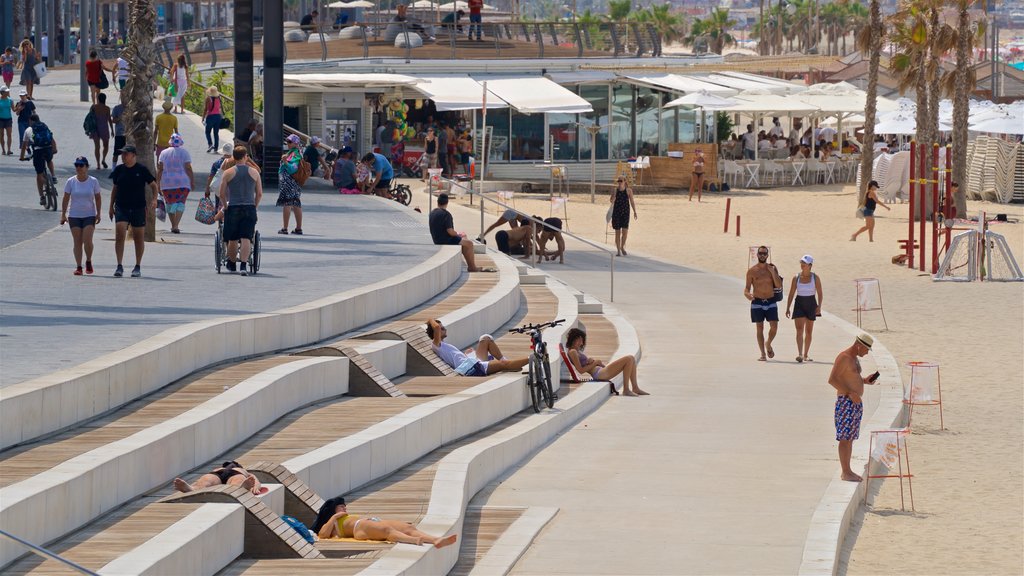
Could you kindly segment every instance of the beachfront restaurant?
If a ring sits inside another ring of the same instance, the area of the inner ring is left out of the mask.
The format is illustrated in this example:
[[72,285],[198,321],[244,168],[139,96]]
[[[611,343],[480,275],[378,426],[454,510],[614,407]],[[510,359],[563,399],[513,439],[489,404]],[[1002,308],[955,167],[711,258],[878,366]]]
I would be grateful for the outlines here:
[[[712,114],[693,107],[665,107],[671,100],[698,90],[726,98],[753,87],[777,94],[789,94],[797,85],[770,78],[738,73],[727,73],[702,76],[643,71],[545,70],[546,74],[442,73],[335,73],[285,74],[285,122],[305,133],[320,136],[331,147],[350,145],[362,154],[376,146],[375,129],[387,123],[389,133],[400,127],[406,135],[406,153],[421,150],[424,127],[442,121],[467,127],[478,137],[486,125],[489,145],[486,154],[486,173],[496,179],[537,179],[537,165],[546,162],[563,165],[571,180],[589,180],[592,152],[600,179],[610,178],[619,162],[639,156],[651,157],[650,182],[658,182],[660,172],[690,172],[675,158],[669,158],[670,144],[713,140]],[[587,128],[595,125],[601,128],[594,134]],[[484,156],[477,144],[475,157]]]

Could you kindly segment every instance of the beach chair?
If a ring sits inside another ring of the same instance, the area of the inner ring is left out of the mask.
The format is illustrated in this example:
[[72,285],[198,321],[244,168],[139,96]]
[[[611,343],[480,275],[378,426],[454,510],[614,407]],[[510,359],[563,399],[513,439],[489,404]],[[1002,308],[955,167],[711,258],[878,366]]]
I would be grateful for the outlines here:
[[[567,378],[562,379],[563,382],[580,383],[585,381],[579,373],[574,368],[568,356],[563,344],[559,343],[559,353],[562,359],[562,364],[565,368],[565,373],[567,374]],[[618,389],[616,387],[614,382],[608,381],[611,395],[619,395]]]

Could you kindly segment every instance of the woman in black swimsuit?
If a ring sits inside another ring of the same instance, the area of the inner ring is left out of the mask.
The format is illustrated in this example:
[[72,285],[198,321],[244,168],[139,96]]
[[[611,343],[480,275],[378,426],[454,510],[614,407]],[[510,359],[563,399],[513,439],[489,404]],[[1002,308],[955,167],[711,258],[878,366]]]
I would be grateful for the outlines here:
[[617,256],[627,256],[624,246],[628,235],[631,207],[635,220],[637,215],[632,189],[627,185],[625,177],[619,176],[616,182],[616,188],[612,191],[610,199],[612,207],[611,225],[615,232]]
[[877,205],[884,207],[887,211],[892,209],[877,198],[877,193],[878,185],[876,181],[872,180],[869,184],[864,206],[863,209],[863,215],[865,219],[865,225],[851,236],[850,241],[856,241],[857,236],[862,232],[867,231],[869,236],[869,242],[873,242],[873,233],[875,221],[874,214]]
[[181,478],[175,478],[173,484],[175,489],[180,492],[188,492],[218,485],[237,485],[249,490],[254,494],[259,494],[261,490],[260,482],[250,473],[245,470],[241,465],[234,461],[226,461],[221,466],[201,476],[190,485]]

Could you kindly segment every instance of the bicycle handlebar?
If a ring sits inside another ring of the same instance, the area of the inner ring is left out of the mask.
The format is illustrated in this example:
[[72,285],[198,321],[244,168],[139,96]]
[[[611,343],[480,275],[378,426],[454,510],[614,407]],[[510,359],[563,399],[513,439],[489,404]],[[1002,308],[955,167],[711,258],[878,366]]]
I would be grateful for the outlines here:
[[519,333],[521,334],[529,331],[538,330],[548,327],[554,327],[565,322],[565,319],[560,319],[538,324],[525,324],[520,327],[507,330],[510,333]]

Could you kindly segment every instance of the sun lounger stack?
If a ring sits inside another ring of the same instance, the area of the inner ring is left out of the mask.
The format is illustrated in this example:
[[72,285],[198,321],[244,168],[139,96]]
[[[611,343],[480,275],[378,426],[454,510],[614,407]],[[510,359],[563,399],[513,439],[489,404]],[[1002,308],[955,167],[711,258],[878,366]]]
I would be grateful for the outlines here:
[[1014,157],[1014,177],[1011,198],[1011,202],[1024,202],[1024,147],[1019,142],[1016,148],[1016,153]]
[[985,168],[983,148],[984,149],[983,141],[986,137],[980,136],[968,144],[967,163],[967,167],[968,181],[965,188],[965,193],[968,199],[977,200],[981,199],[981,184]]

